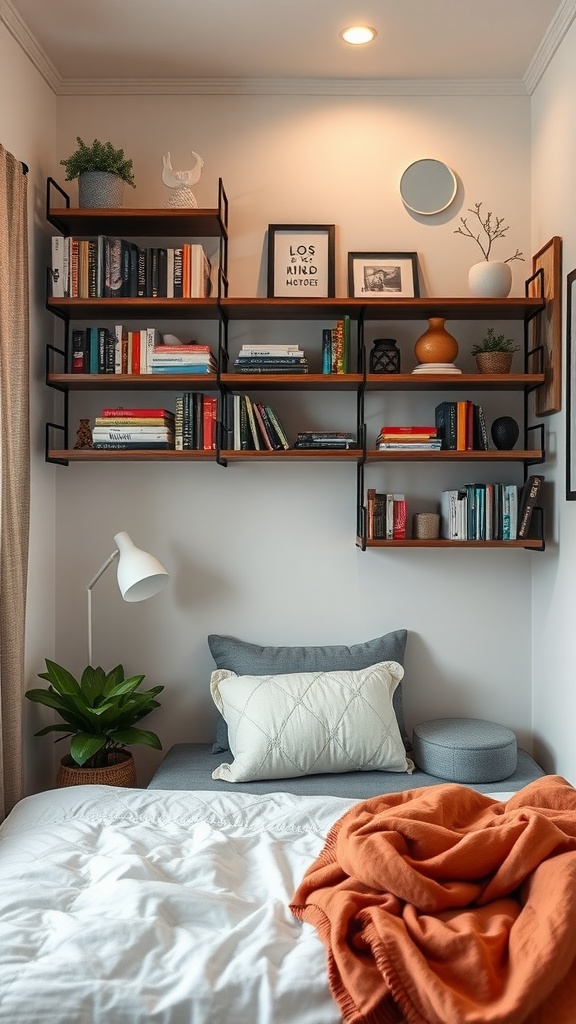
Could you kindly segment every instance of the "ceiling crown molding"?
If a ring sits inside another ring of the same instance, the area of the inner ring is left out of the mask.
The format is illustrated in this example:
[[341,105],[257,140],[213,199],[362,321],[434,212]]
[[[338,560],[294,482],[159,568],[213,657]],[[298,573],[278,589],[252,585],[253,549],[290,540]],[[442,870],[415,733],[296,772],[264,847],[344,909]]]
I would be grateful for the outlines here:
[[524,80],[516,79],[308,79],[301,78],[285,79],[212,78],[183,79],[69,79],[60,81],[59,95],[268,95],[368,96],[445,95],[461,96],[528,95]]
[[9,31],[55,94],[59,95],[62,81],[55,68],[10,2],[10,0],[0,0],[0,21],[4,23]]
[[532,95],[569,28],[576,16],[576,0],[564,0],[553,19],[524,76],[524,80],[528,94]]

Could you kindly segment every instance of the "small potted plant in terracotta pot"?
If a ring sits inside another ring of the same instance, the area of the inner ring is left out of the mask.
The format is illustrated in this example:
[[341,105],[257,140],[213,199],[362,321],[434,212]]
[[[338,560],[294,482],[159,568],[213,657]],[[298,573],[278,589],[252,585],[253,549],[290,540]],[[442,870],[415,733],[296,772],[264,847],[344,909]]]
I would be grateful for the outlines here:
[[471,354],[475,356],[478,372],[482,374],[504,374],[510,372],[514,352],[519,350],[520,346],[514,343],[513,339],[506,339],[503,334],[496,336],[493,328],[488,328],[486,335],[483,340],[472,347]]

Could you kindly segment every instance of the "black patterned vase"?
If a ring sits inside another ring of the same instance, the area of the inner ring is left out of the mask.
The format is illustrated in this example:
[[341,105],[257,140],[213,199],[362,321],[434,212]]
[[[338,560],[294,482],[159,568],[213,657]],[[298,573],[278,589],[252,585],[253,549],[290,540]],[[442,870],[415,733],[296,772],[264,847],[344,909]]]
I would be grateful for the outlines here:
[[387,338],[385,339],[376,339],[373,343],[373,347],[370,353],[370,372],[374,374],[391,374],[400,373],[400,353],[398,349],[396,340]]
[[519,436],[519,426],[516,420],[509,416],[502,416],[493,421],[491,428],[491,434],[495,447],[499,450],[510,450],[514,448]]

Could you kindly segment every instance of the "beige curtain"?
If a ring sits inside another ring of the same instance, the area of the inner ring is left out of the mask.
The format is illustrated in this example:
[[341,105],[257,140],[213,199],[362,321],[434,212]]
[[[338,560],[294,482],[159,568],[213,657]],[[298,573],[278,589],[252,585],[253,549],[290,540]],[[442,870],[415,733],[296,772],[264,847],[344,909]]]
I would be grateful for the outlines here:
[[29,328],[27,206],[27,179],[20,162],[0,145],[0,818],[4,816],[23,795],[22,723],[25,684],[24,671],[24,644],[29,525],[30,471],[29,420]]

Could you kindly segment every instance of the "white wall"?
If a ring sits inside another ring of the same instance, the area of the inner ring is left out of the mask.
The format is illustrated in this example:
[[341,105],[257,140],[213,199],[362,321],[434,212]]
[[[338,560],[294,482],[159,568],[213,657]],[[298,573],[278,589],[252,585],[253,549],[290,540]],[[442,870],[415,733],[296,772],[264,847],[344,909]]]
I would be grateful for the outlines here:
[[[531,747],[530,581],[533,561],[550,557],[521,551],[359,551],[355,546],[355,471],[348,465],[235,464],[231,466],[146,464],[126,467],[79,464],[56,469],[56,657],[74,669],[85,665],[85,584],[112,549],[112,534],[126,528],[141,546],[153,550],[173,574],[170,588],[146,604],[123,605],[110,572],[94,592],[94,648],[96,661],[146,673],[148,683],[165,683],[162,706],[149,721],[165,743],[211,739],[214,714],[208,693],[211,659],[205,639],[210,632],[224,632],[262,643],[355,643],[400,626],[409,629],[404,700],[409,724],[434,716],[463,714],[494,719],[514,727],[523,745]],[[234,295],[265,295],[265,234],[268,223],[335,223],[337,227],[337,293],[345,296],[347,251],[418,251],[424,295],[467,295],[467,270],[479,257],[472,242],[454,235],[459,216],[477,201],[509,221],[510,233],[495,256],[505,258],[518,247],[530,255],[530,101],[522,97],[83,96],[58,99],[57,159],[71,153],[76,137],[110,139],[134,159],[137,188],[125,205],[161,206],[167,193],[160,181],[163,153],[170,150],[174,168],[189,166],[191,148],[201,153],[206,163],[196,192],[200,206],[215,206],[217,178],[222,175],[230,200],[230,293]],[[409,216],[398,197],[398,181],[405,166],[419,156],[446,159],[461,180],[456,204],[446,214],[431,218]],[[439,489],[479,476],[477,468],[460,466],[436,474],[428,467],[369,470],[374,487],[406,492],[411,511],[434,506]],[[305,426],[353,425],[355,412],[350,397],[289,398],[274,392],[272,401],[292,431]],[[367,409],[371,432],[393,416],[430,417],[441,393],[419,399],[371,397]],[[427,324],[372,325],[367,340],[386,333],[402,341],[404,366],[411,369],[413,343]],[[276,341],[286,328],[270,324],[234,325],[235,344],[255,335]],[[460,365],[467,365],[469,347],[487,325],[447,324],[461,343]],[[106,405],[106,396],[74,396],[72,423]],[[469,395],[486,404],[490,417],[519,409],[512,399]],[[316,345],[322,324],[289,325],[289,335]],[[137,748],[142,785],[159,757]],[[529,262],[514,264],[514,294],[521,294]],[[520,466],[501,471],[494,467],[484,479],[521,479]],[[179,330],[199,338],[212,335],[210,325],[180,325]]]
[[[46,266],[49,259],[49,237],[44,219],[46,176],[53,173],[55,160],[56,98],[4,26],[0,26],[0,143],[29,166],[28,195],[29,201],[30,353],[31,379],[31,501],[30,558],[27,612],[27,650],[26,665],[27,687],[37,684],[36,674],[44,668],[44,658],[54,656],[54,510],[55,474],[44,462],[44,422],[50,415],[52,404],[51,395],[44,385],[44,354],[47,332],[52,330],[52,318],[43,310]],[[39,726],[38,709],[26,702],[25,711],[26,767],[27,786],[30,791],[46,787],[53,776],[53,753],[51,745],[40,739],[31,740],[31,735]]]
[[[576,658],[574,567],[576,559],[576,502],[565,500],[565,410],[548,421],[552,443],[557,450],[557,459],[546,467],[546,477],[549,482],[550,527],[554,540],[548,557],[534,561],[532,630],[533,640],[533,711],[536,751],[549,769],[565,776],[573,783],[576,778],[576,753],[573,740],[573,725],[576,709],[573,666]],[[573,129],[576,113],[576,23],[572,25],[532,98],[533,164],[532,243],[535,250],[556,234],[563,238],[563,336],[565,340],[566,276],[576,265],[576,199],[573,182],[576,156],[576,136]]]

